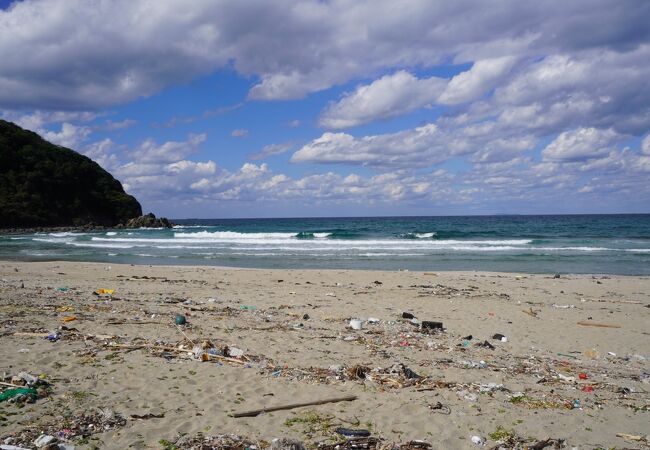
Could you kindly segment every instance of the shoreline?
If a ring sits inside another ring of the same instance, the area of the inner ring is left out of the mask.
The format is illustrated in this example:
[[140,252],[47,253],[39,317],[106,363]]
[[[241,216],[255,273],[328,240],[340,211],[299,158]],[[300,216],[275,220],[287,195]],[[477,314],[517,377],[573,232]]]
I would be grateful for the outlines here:
[[560,273],[552,271],[540,272],[491,271],[478,269],[474,270],[434,270],[385,269],[343,268],[270,268],[260,267],[207,265],[168,263],[163,262],[135,263],[128,263],[105,261],[85,261],[53,259],[49,260],[4,259],[0,257],[0,264],[6,263],[25,264],[65,264],[98,265],[138,267],[182,268],[229,270],[242,270],[278,272],[292,271],[319,272],[347,272],[406,273],[441,275],[448,274],[469,274],[502,276],[509,275],[514,277],[527,276],[539,276],[553,278],[559,274],[561,279],[569,277],[576,278],[606,279],[617,278],[629,278],[650,279],[650,275],[642,274],[583,273]]
[[[53,435],[66,428],[74,431],[63,439],[78,448],[160,448],[162,439],[185,449],[191,439],[233,433],[255,442],[291,437],[308,445],[345,440],[334,432],[337,427],[364,429],[390,443],[420,439],[438,448],[477,449],[471,438],[478,436],[492,448],[501,435],[532,444],[548,438],[566,440],[567,446],[617,448],[634,445],[616,434],[644,435],[647,424],[648,386],[650,335],[650,277],[620,276],[569,276],[461,271],[447,272],[253,269],[207,266],[161,266],[97,263],[0,261],[1,370],[10,376],[24,371],[50,381],[49,395],[23,407],[0,402],[0,438],[14,437],[13,445],[24,444],[42,429]],[[247,410],[333,398],[354,395],[357,400],[272,412],[249,418],[235,418],[231,415]],[[430,332],[402,317],[408,311],[420,321],[442,321],[444,332]],[[98,430],[69,425],[92,419]],[[362,330],[349,329],[350,319],[362,319]],[[115,289],[112,295],[92,295],[96,289]],[[188,325],[174,325],[177,314],[185,316]],[[43,337],[59,330],[54,343]],[[111,409],[111,420],[96,414]],[[438,404],[450,411],[441,415]]]

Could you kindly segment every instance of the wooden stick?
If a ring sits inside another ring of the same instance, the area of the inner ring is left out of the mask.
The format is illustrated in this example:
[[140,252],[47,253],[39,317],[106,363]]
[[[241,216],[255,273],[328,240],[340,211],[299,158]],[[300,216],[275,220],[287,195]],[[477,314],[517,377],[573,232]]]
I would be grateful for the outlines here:
[[606,324],[587,322],[579,322],[576,324],[583,326],[599,327],[604,328],[621,328],[621,326],[619,325]]
[[16,385],[11,383],[1,382],[0,381],[0,385],[11,387],[18,388],[22,388],[26,386]]
[[190,339],[188,335],[181,329],[179,325],[175,325],[176,327],[190,343],[194,346],[196,345],[192,339]]
[[314,401],[269,407],[243,412],[233,414],[233,418],[248,417],[254,417],[262,413],[282,410],[286,410],[308,406],[319,405],[323,404],[340,402],[345,401],[352,401],[357,399],[357,396],[347,396],[343,397],[340,397]]
[[531,310],[522,310],[522,312],[531,316],[532,317],[537,318],[537,313],[532,310],[532,308],[529,309]]

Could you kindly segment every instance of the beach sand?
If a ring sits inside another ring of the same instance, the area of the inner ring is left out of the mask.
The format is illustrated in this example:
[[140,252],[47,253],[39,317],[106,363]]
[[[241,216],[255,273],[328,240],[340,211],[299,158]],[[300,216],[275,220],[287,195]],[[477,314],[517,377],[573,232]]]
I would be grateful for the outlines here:
[[[204,267],[182,267],[59,262],[33,263],[0,261],[0,368],[7,382],[21,371],[44,376],[50,384],[49,395],[27,405],[0,403],[0,437],[16,445],[41,431],[61,432],[80,448],[164,448],[160,441],[233,433],[261,442],[289,436],[308,444],[336,441],[335,427],[368,429],[386,442],[427,441],[434,449],[481,448],[470,439],[477,435],[492,449],[499,438],[531,444],[547,438],[565,439],[567,448],[648,448],[644,436],[650,432],[650,277],[525,275],[479,272],[386,272],[321,270],[262,270]],[[266,407],[344,396],[355,395],[356,400],[267,413],[247,418],[232,418],[232,413]],[[66,431],[83,416],[110,409],[114,415],[83,441]],[[244,355],[231,362],[215,356],[204,362],[191,356],[193,346],[209,340],[218,354],[226,345],[235,356],[240,348]],[[428,334],[401,316],[408,311],[421,321],[441,321],[446,331]],[[61,326],[68,327],[54,343],[43,337]],[[365,320],[359,332],[348,327],[351,318]],[[99,288],[115,290],[112,296],[92,295]],[[175,315],[184,314],[188,325],[175,326]],[[617,437],[619,433],[641,436],[641,440]],[[507,343],[492,338],[497,332],[507,337]],[[404,366],[423,378],[409,378]],[[495,349],[476,345],[488,341]]]

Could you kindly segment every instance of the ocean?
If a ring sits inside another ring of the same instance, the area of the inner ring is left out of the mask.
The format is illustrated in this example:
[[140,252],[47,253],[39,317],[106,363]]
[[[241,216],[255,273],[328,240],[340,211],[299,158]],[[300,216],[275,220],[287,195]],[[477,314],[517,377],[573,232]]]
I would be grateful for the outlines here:
[[0,260],[46,261],[57,260],[141,264],[207,265],[258,268],[418,270],[425,271],[466,270],[534,273],[650,275],[650,214],[637,215],[478,216],[427,217],[319,218],[263,219],[196,219],[176,220],[174,229],[147,229],[88,232],[66,232],[0,236]]

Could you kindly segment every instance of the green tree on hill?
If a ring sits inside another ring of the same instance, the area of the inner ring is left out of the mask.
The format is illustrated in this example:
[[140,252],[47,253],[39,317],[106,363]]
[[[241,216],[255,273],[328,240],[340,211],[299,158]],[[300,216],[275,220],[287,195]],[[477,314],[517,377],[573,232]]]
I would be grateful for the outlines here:
[[120,182],[89,158],[69,149],[48,142],[35,133],[21,128],[13,123],[0,120],[0,228],[48,226],[78,226],[90,223],[106,226],[112,226],[142,214],[141,206],[134,197],[125,193]]

